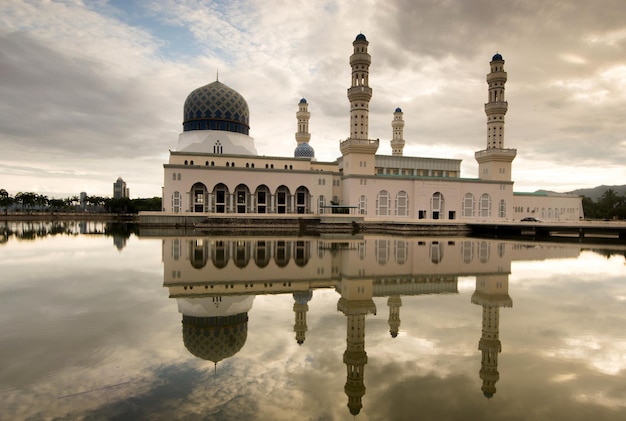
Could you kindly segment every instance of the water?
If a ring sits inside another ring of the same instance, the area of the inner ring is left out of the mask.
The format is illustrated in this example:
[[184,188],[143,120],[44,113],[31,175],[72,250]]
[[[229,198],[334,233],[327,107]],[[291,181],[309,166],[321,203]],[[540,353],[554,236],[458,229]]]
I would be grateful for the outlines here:
[[96,223],[15,224],[0,229],[0,419],[103,419],[314,420],[517,419],[622,420],[626,414],[626,247],[504,241],[468,238],[359,236],[226,238],[133,232]]

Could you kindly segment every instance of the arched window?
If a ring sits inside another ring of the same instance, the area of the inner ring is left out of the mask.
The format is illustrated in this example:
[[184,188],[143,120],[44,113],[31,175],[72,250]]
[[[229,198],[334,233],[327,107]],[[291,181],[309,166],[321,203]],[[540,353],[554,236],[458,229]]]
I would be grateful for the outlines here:
[[301,214],[309,213],[310,203],[310,194],[308,188],[301,186],[296,189],[295,195],[295,199],[296,213]]
[[463,200],[463,209],[462,213],[463,217],[473,217],[474,215],[474,195],[470,193],[466,193]]
[[434,241],[430,243],[430,248],[429,252],[430,258],[433,263],[437,264],[441,262],[443,258],[443,244],[438,241]]
[[240,268],[246,267],[249,261],[250,257],[250,242],[243,240],[237,240],[234,245],[233,258],[236,266]]
[[179,213],[180,211],[180,193],[177,191],[175,191],[172,196],[172,211],[175,213]]
[[389,194],[386,190],[383,190],[378,193],[377,198],[377,216],[388,216],[389,214],[390,201]]
[[275,196],[276,198],[276,213],[283,214],[291,212],[291,195],[288,187],[282,185],[277,188]]
[[483,193],[480,198],[479,213],[480,218],[481,217],[486,218],[491,216],[491,198],[489,194]]
[[359,199],[359,205],[358,203],[359,209],[359,214],[364,215],[368,214],[367,213],[367,198],[365,195],[361,195]]
[[498,212],[498,217],[503,218],[507,217],[506,216],[506,203],[502,198],[499,203]]
[[408,216],[408,195],[406,191],[401,191],[397,193],[395,201],[396,215],[399,216]]
[[396,263],[401,265],[405,263],[407,259],[407,242],[404,240],[396,240],[394,241],[395,249],[395,255]]
[[192,212],[204,212],[208,209],[205,209],[205,205],[207,193],[207,190],[205,185],[201,183],[197,183],[192,186],[191,192],[192,204]]
[[294,260],[296,264],[300,267],[304,267],[308,263],[310,256],[310,241],[302,241],[300,240],[295,242]]
[[197,239],[197,240],[189,242],[190,248],[189,254],[190,258],[191,265],[196,269],[200,269],[204,267],[208,261],[209,255],[209,242],[202,239]]
[[388,262],[389,254],[389,240],[383,239],[376,239],[375,242],[375,253],[377,260],[380,265],[384,265]]
[[275,247],[274,258],[276,265],[280,267],[285,267],[289,263],[291,252],[291,242],[280,240],[275,243]]
[[444,212],[444,199],[443,195],[439,192],[435,192],[431,199],[431,207],[432,219],[442,219]]
[[481,263],[486,263],[489,261],[490,249],[490,244],[485,241],[481,241],[479,247],[479,259]]
[[469,264],[473,260],[474,250],[474,242],[472,241],[463,241],[461,244],[461,251],[463,258],[464,263]]
[[264,241],[257,241],[256,246],[254,252],[254,256],[255,262],[258,267],[262,268],[267,266],[270,260],[270,248],[268,242]]

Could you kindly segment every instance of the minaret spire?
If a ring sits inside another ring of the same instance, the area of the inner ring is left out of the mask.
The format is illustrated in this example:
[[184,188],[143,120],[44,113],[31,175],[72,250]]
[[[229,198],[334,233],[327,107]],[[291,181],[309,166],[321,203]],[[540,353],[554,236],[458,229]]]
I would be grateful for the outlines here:
[[405,140],[403,138],[403,131],[405,123],[404,123],[402,110],[398,106],[394,113],[394,118],[392,122],[393,137],[391,141],[392,155],[395,156],[403,156],[403,149],[405,144]]
[[485,105],[485,112],[487,116],[487,136],[486,149],[476,152],[475,157],[479,165],[479,179],[512,182],[512,162],[516,155],[516,149],[504,149],[504,118],[508,108],[508,104],[505,99],[505,86],[507,79],[507,74],[504,70],[504,58],[497,52],[490,63],[490,73],[485,77],[488,84],[488,101]]
[[369,43],[364,34],[359,34],[353,42],[354,52],[350,57],[351,73],[351,85],[346,92],[350,103],[350,136],[339,143],[343,159],[343,174],[362,175],[373,175],[375,168],[375,154],[379,146],[379,139],[368,139],[368,124],[369,102],[372,96],[372,90],[369,86],[369,69],[371,58],[367,51]]
[[485,105],[485,112],[487,116],[487,124],[488,128],[487,139],[487,149],[497,148],[501,149],[504,148],[504,126],[505,122],[504,118],[508,108],[508,104],[505,99],[505,86],[507,79],[507,74],[504,70],[504,60],[500,54],[496,53],[493,57],[490,63],[490,72],[487,76],[488,90],[488,101]]
[[309,132],[309,126],[310,112],[308,112],[308,104],[306,99],[302,98],[299,102],[298,107],[298,112],[296,113],[297,123],[297,131],[295,135],[296,140],[298,145],[302,143],[309,142],[311,136]]
[[371,57],[366,50],[369,44],[364,34],[359,34],[353,43],[354,51],[350,58],[350,64],[352,69],[351,86],[348,90],[348,98],[350,102],[350,138],[355,139],[368,139],[368,114],[369,102],[372,96],[372,90],[369,86],[369,67],[371,63]]

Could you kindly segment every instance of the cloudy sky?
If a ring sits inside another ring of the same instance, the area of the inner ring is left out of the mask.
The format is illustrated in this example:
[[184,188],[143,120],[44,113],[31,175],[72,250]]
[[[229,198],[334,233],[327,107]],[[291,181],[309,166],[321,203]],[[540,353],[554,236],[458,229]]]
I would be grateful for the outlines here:
[[505,147],[518,149],[513,172],[516,191],[552,190],[563,191],[603,184],[624,184],[626,177],[626,4],[623,0],[525,0],[513,1],[477,0],[333,0],[321,1],[253,0],[227,1],[193,0],[86,0],[43,1],[3,0],[0,5],[0,186],[13,195],[20,191],[32,191],[59,198],[85,191],[91,195],[112,195],[112,184],[119,175],[128,183],[132,197],[160,196],[168,150],[175,149],[182,126],[182,104],[190,91],[215,80],[217,69],[220,80],[246,97],[251,112],[251,131],[261,155],[291,156],[295,141],[297,103],[302,96],[310,103],[312,141],[318,160],[331,161],[339,156],[338,140],[348,137],[349,104],[345,94],[350,80],[349,58],[354,37],[362,31],[370,42],[370,83],[374,93],[370,108],[370,137],[382,139],[379,154],[390,154],[392,111],[399,105],[405,113],[405,155],[463,159],[463,177],[477,177],[474,152],[486,146],[486,119],[483,107],[488,95],[485,79],[491,57],[498,51],[506,59],[508,112],[506,118]]

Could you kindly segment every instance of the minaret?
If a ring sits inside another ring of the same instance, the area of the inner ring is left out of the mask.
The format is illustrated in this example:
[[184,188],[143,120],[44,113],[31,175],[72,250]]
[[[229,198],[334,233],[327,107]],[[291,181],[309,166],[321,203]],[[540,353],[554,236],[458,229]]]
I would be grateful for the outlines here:
[[294,135],[298,145],[309,142],[311,136],[309,132],[309,125],[310,113],[308,110],[308,104],[306,99],[302,98],[299,102],[298,107],[298,112],[296,113],[297,123],[297,131]]
[[487,180],[512,181],[511,164],[516,155],[516,149],[504,149],[504,118],[508,108],[508,104],[505,99],[505,86],[507,79],[507,74],[504,70],[504,61],[501,55],[497,53],[493,57],[490,63],[490,72],[486,78],[488,85],[488,101],[485,105],[485,112],[487,116],[487,136],[486,149],[475,153],[475,157],[479,165],[479,178]]
[[478,348],[482,352],[481,365],[479,375],[483,382],[481,389],[485,397],[490,398],[496,393],[496,383],[499,379],[498,364],[498,355],[501,351],[501,343],[499,339],[499,307],[512,307],[512,300],[508,293],[508,274],[502,274],[500,275],[485,275],[476,277],[476,288],[471,300],[472,303],[482,305],[482,333]]
[[402,301],[399,295],[389,297],[387,302],[389,309],[389,317],[388,322],[390,329],[390,334],[393,338],[397,337],[399,329],[400,323],[400,308],[402,305]]
[[375,154],[380,141],[368,139],[368,128],[369,102],[372,96],[372,90],[369,86],[369,67],[371,63],[371,57],[367,51],[369,43],[364,34],[358,34],[353,43],[354,51],[350,57],[351,73],[351,87],[346,91],[350,104],[350,137],[339,144],[343,157],[343,163],[342,170],[344,174],[374,175]]
[[368,114],[369,102],[372,96],[372,90],[369,86],[369,67],[371,63],[371,57],[367,51],[369,43],[363,34],[359,34],[353,43],[354,51],[350,58],[350,64],[352,69],[351,86],[348,90],[348,98],[350,102],[350,138],[355,139],[368,139]]
[[403,149],[405,144],[405,140],[403,138],[403,129],[405,124],[403,118],[403,113],[400,107],[397,107],[394,113],[394,118],[392,122],[393,136],[391,141],[392,155],[395,156],[403,156]]
[[307,291],[297,292],[293,293],[294,303],[293,309],[295,316],[294,332],[296,332],[296,340],[299,345],[303,344],[305,340],[305,335],[307,330],[306,315],[309,309],[308,304],[312,297],[313,293],[310,289]]
[[376,314],[376,306],[372,299],[373,295],[373,283],[372,279],[366,280],[349,279],[351,280],[342,280],[341,287],[341,297],[336,308],[347,316],[347,346],[342,358],[346,365],[347,375],[344,390],[348,398],[348,407],[352,415],[357,415],[362,407],[362,399],[366,390],[364,383],[364,367],[367,363],[367,354],[365,350],[365,319],[368,314]]
[[301,98],[299,102],[296,117],[298,122],[297,131],[295,134],[295,138],[297,142],[297,145],[294,151],[294,158],[309,158],[314,159],[315,155],[314,150],[308,143],[311,136],[309,132],[309,124],[310,114],[308,111],[308,104],[305,98]]

